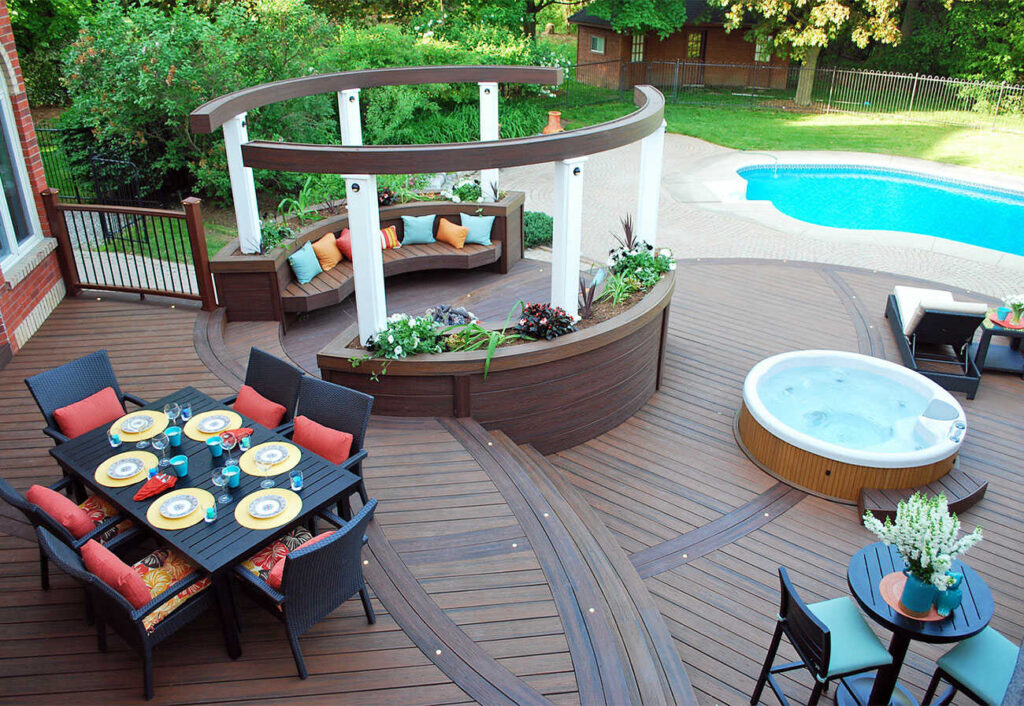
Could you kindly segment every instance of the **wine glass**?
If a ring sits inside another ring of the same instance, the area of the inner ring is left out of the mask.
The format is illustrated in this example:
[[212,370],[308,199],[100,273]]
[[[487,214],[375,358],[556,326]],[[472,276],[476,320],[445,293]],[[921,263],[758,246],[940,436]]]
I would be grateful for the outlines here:
[[227,461],[232,460],[232,450],[237,446],[237,441],[234,435],[229,433],[222,433],[220,436],[222,449],[227,453]]
[[169,443],[169,437],[164,433],[162,432],[152,437],[151,442],[153,448],[159,450],[161,454],[161,457],[159,461],[161,468],[169,464],[166,454],[166,449]]
[[190,402],[186,402],[181,404],[181,418],[183,422],[189,421],[192,416],[192,406]]
[[264,476],[264,480],[260,483],[260,487],[264,489],[275,487],[276,483],[270,476],[270,472],[273,464],[268,463],[265,461],[256,459],[255,464],[258,471]]
[[211,480],[214,485],[224,490],[223,494],[219,495],[217,498],[217,502],[224,504],[231,502],[231,496],[227,489],[228,478],[220,467],[211,471]]
[[180,415],[181,411],[180,405],[176,403],[169,403],[164,406],[163,411],[169,419],[171,424],[175,426],[177,417]]

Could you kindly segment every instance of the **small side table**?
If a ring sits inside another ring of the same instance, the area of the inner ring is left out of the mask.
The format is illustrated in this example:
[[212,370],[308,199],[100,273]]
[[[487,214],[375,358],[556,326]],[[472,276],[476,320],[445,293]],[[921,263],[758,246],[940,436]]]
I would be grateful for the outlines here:
[[[995,323],[990,318],[986,318],[981,327],[981,336],[979,342],[970,346],[969,355],[973,355],[977,366],[980,371],[995,371],[1016,373],[1024,377],[1024,353],[1021,349],[1021,343],[1024,338],[1024,329],[1014,329],[1006,328]],[[1008,345],[997,344],[991,345],[992,336],[1008,337],[1010,341]]]
[[[887,574],[905,569],[905,565],[896,548],[879,542],[863,548],[852,558],[848,570],[848,583],[854,598],[869,618],[893,632],[888,650],[894,659],[891,665],[878,670],[876,676],[860,675],[847,680],[860,699],[861,704],[893,704],[916,706],[917,702],[904,687],[898,685],[898,677],[911,641],[916,640],[929,643],[953,643],[970,637],[982,631],[989,624],[994,612],[994,602],[989,588],[978,573],[958,560],[954,560],[952,569],[963,574],[963,602],[948,617],[940,621],[926,622],[905,617],[891,608],[880,595],[879,586],[881,579]],[[836,691],[836,703],[844,706],[858,703],[845,687],[841,686]]]

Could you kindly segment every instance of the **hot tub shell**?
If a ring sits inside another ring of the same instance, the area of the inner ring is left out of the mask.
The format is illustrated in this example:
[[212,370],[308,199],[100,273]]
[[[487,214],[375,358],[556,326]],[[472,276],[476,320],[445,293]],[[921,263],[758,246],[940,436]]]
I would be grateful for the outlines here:
[[[735,426],[737,442],[750,459],[769,474],[799,489],[830,499],[850,503],[858,502],[862,489],[905,489],[928,485],[948,473],[955,464],[962,438],[956,441],[949,439],[946,432],[955,421],[964,422],[963,409],[949,393],[924,376],[895,364],[868,356],[838,351],[814,350],[781,354],[764,360],[751,369],[744,383],[743,400]],[[767,375],[786,367],[821,364],[861,368],[890,377],[894,383],[911,386],[928,395],[937,409],[949,411],[938,418],[923,418],[919,422],[936,437],[931,445],[916,451],[879,453],[843,447],[816,439],[783,423],[766,408],[758,394],[758,383]]]

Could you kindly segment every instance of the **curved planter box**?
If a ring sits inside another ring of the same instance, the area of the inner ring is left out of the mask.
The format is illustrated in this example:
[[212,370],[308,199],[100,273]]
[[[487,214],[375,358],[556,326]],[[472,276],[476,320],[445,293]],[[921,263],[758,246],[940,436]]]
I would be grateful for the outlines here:
[[317,355],[322,378],[375,396],[373,412],[380,415],[472,417],[488,429],[500,429],[518,443],[530,443],[545,455],[574,446],[606,432],[634,414],[659,386],[675,272],[671,271],[630,309],[604,322],[554,340],[534,342],[498,349],[492,359],[487,380],[482,379],[486,351],[438,353],[391,361],[377,382],[369,377],[381,370],[381,360],[367,360],[353,367],[352,361],[366,356],[364,350],[345,347],[358,334],[355,326],[348,328]]

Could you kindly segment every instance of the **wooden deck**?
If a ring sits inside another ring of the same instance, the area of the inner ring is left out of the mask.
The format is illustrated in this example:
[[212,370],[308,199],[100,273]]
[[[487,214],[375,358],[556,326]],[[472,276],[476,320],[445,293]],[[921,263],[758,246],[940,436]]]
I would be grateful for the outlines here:
[[[896,360],[896,349],[882,317],[886,292],[905,278],[837,267],[775,262],[681,262],[662,388],[636,416],[591,442],[546,458],[468,420],[373,418],[368,438],[367,487],[381,502],[365,557],[379,623],[367,626],[356,601],[344,606],[302,640],[312,676],[299,681],[281,628],[245,603],[242,659],[227,659],[212,614],[168,641],[156,654],[156,703],[247,701],[361,704],[520,703],[746,703],[769,641],[777,604],[777,567],[784,564],[808,601],[848,594],[844,571],[849,557],[872,538],[859,524],[855,507],[825,501],[781,485],[751,464],[735,444],[731,430],[746,370],[763,357],[786,350],[819,347],[863,352]],[[332,338],[350,312],[342,305],[295,323],[282,340],[274,324],[230,324],[170,303],[84,298],[66,301],[0,375],[5,414],[0,430],[0,473],[19,488],[56,476],[38,414],[21,378],[97,348],[107,347],[124,388],[152,398],[190,383],[212,394],[225,394],[237,385],[251,343],[310,367],[319,341]],[[80,594],[66,577],[55,576],[51,592],[39,590],[35,550],[24,523],[0,507],[0,543],[8,560],[0,570],[0,703],[133,702],[141,697],[140,661],[115,639],[108,654],[99,654],[82,614]],[[985,374],[976,400],[964,403],[970,427],[961,456],[964,471],[991,485],[985,499],[962,516],[966,524],[982,523],[987,537],[966,559],[990,583],[997,606],[993,626],[1017,642],[1024,632],[1020,455],[1012,452],[1021,434],[1024,384],[1018,376]],[[417,311],[440,301],[467,303],[481,316],[503,315],[516,299],[543,295],[546,266],[527,261],[500,281],[488,272],[401,277],[388,283],[391,310]],[[920,698],[941,649],[914,643],[901,679]],[[782,679],[793,702],[807,699],[807,677]],[[742,312],[740,320],[719,321],[724,309]]]

